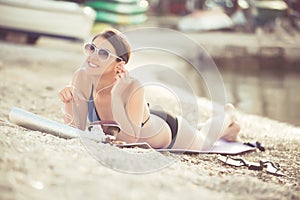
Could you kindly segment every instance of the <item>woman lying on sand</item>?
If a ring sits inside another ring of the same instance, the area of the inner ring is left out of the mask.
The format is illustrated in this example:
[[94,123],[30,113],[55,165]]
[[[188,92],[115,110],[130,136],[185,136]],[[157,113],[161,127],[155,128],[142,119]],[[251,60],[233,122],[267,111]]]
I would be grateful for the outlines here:
[[129,60],[130,56],[130,48],[128,42],[122,34],[116,30],[111,29],[103,32],[95,36],[90,43],[84,45],[84,49],[86,56],[84,66],[76,71],[73,77],[72,84],[67,86],[59,92],[60,99],[65,103],[65,108],[66,112],[64,117],[65,123],[76,127],[85,131],[87,118],[90,122],[103,121],[112,121],[120,125],[120,131],[117,135],[117,140],[124,141],[128,143],[139,142],[147,142],[154,148],[167,148],[197,150],[205,150],[210,148],[217,139],[221,138],[230,141],[237,141],[240,128],[236,121],[235,113],[235,109],[230,103],[225,106],[225,115],[216,120],[223,122],[223,128],[221,133],[208,133],[211,119],[204,123],[200,130],[194,129],[186,120],[179,116],[173,116],[162,111],[151,111],[145,100],[143,85],[138,81],[130,76],[125,67]]

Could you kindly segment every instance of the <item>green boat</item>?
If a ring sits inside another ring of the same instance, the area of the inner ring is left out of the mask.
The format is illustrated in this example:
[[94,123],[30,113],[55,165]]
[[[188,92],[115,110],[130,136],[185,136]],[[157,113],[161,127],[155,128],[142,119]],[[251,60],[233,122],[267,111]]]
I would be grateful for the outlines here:
[[124,0],[120,2],[118,1],[112,2],[114,1],[103,1],[100,0],[96,1],[91,1],[86,3],[85,5],[89,6],[96,10],[102,10],[116,13],[125,14],[132,14],[145,13],[148,9],[148,2],[144,0],[134,1],[134,3],[120,3],[124,1]]
[[[130,4],[134,4],[138,2],[139,1],[141,0],[103,0],[101,1],[112,2],[119,3]],[[94,1],[99,1],[97,0],[91,0]]]
[[99,22],[103,22],[115,24],[139,24],[145,22],[147,19],[146,13],[148,9],[148,2],[145,0],[114,0],[110,1],[104,0],[94,0],[92,1],[88,1],[85,5],[90,7],[94,9],[96,12],[96,21]]
[[99,22],[105,22],[115,24],[124,24],[122,25],[129,24],[139,24],[144,22],[147,20],[147,16],[144,14],[128,15],[113,13],[112,12],[98,11],[96,14],[96,21]]

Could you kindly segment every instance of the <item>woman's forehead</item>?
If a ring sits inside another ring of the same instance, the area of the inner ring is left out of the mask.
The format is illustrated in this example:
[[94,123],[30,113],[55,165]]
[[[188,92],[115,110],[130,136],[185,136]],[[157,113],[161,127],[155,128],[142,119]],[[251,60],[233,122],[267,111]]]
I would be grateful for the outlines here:
[[115,52],[115,50],[112,44],[106,39],[100,36],[96,38],[95,38],[93,42],[93,43],[97,48],[101,48],[110,50],[111,52]]

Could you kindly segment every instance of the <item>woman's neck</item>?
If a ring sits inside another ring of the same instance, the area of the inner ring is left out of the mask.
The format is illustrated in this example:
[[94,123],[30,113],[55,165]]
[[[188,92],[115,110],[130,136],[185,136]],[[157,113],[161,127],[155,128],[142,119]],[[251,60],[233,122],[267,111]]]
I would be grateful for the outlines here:
[[96,86],[96,91],[99,92],[105,90],[106,92],[109,88],[110,91],[114,83],[114,78],[113,80],[112,76],[104,75],[102,75],[99,79]]

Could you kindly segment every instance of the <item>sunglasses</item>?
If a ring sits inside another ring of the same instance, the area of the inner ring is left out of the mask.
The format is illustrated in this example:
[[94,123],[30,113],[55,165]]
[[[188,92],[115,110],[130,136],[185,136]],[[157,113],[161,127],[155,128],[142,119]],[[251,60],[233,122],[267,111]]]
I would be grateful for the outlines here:
[[85,55],[89,56],[92,55],[96,50],[98,58],[98,60],[103,62],[108,60],[111,56],[117,59],[118,62],[122,61],[123,59],[120,57],[111,53],[109,50],[100,48],[98,48],[93,44],[88,43],[84,44],[84,51]]

